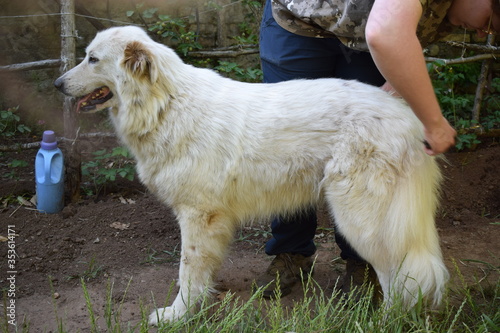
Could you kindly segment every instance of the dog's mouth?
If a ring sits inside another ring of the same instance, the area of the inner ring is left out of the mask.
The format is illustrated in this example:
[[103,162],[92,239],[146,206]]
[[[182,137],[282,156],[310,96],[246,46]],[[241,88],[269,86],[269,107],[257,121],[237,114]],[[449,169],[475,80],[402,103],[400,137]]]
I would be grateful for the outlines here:
[[113,94],[109,88],[105,86],[98,88],[89,94],[80,98],[77,105],[77,112],[84,112],[97,111],[104,108],[103,104],[112,98]]

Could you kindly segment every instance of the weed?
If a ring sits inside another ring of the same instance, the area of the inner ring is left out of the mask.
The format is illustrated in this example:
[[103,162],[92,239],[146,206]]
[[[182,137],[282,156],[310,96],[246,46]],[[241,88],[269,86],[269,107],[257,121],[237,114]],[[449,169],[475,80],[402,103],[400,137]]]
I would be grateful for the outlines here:
[[[408,310],[397,301],[391,306],[374,306],[372,302],[374,290],[370,288],[360,296],[356,290],[352,291],[358,297],[352,297],[353,294],[341,295],[339,290],[329,294],[309,276],[302,284],[303,296],[290,306],[285,306],[279,298],[268,300],[263,298],[263,288],[256,290],[246,302],[229,291],[218,301],[213,302],[213,298],[209,296],[196,301],[187,299],[188,303],[195,304],[192,313],[183,317],[182,320],[160,324],[158,328],[151,328],[148,324],[148,316],[151,310],[140,300],[139,305],[139,322],[134,320],[134,324],[124,321],[121,317],[127,292],[133,283],[130,279],[121,298],[113,297],[113,283],[107,283],[103,306],[96,306],[96,302],[92,299],[90,287],[84,278],[80,279],[88,315],[87,330],[91,332],[159,332],[163,333],[184,332],[240,332],[244,333],[263,332],[403,332],[498,332],[500,327],[500,280],[497,278],[495,283],[483,288],[481,279],[475,282],[467,283],[455,263],[457,277],[460,281],[447,291],[443,306],[438,310],[433,310],[426,307],[421,296],[418,300],[416,306]],[[172,281],[163,302],[157,303],[153,294],[151,305],[155,308],[167,305],[175,289],[175,281]],[[499,267],[483,261],[467,260],[467,262],[483,265],[488,275],[499,274]],[[57,305],[54,301],[58,332],[66,332],[63,321],[57,314]],[[29,326],[25,326],[24,332],[29,332]]]
[[29,165],[28,162],[27,162],[23,160],[19,160],[13,159],[8,165],[8,167],[13,168],[27,167]]
[[487,131],[494,128],[498,128],[500,127],[500,105],[495,106],[499,108],[499,109],[489,113],[490,114],[484,115],[481,119],[481,123],[485,131],[486,130]]
[[201,44],[198,41],[198,36],[192,31],[188,31],[185,20],[180,18],[173,18],[168,15],[158,15],[158,21],[148,29],[150,31],[156,33],[159,37],[165,38],[174,45],[175,49],[184,57],[187,57],[188,52],[202,48]]
[[85,282],[84,278],[81,278],[80,280],[84,295],[86,306],[89,314],[90,320],[90,332],[95,333],[101,332],[100,331],[97,324],[97,317],[93,308],[92,302],[87,288]]
[[[156,264],[169,263],[173,263],[177,265],[180,259],[180,250],[178,249],[179,245],[178,243],[172,251],[165,250],[160,252],[152,248],[149,248],[147,254],[147,258],[141,263],[146,264]],[[167,254],[167,257],[161,256],[159,256],[163,254]]]
[[99,193],[99,191],[103,189],[107,183],[114,182],[118,176],[133,182],[135,175],[135,164],[129,151],[123,147],[115,147],[110,152],[105,149],[100,150],[93,153],[94,159],[82,164],[82,176],[90,178],[93,185],[93,189],[87,189],[87,194],[90,195]]
[[458,132],[457,141],[456,146],[455,144],[456,149],[461,150],[468,148],[473,148],[478,144],[482,142],[478,139],[476,134],[472,133],[462,133]]
[[133,278],[130,278],[120,302],[117,308],[113,301],[113,290],[114,284],[108,281],[106,297],[106,301],[104,313],[104,317],[106,320],[107,332],[119,332],[120,320],[121,312],[123,307],[123,303],[125,299],[131,283]]
[[79,274],[72,275],[67,278],[68,280],[79,279],[83,281],[89,281],[98,277],[98,276],[102,271],[103,267],[97,264],[94,256],[88,263],[86,262],[80,262],[87,265],[86,269],[83,273]]
[[262,13],[262,3],[258,1],[252,0],[243,0],[242,3],[245,7],[247,9],[247,13],[244,15],[245,19],[238,26],[240,35],[233,37],[239,45],[258,44],[258,27],[260,22],[258,22],[257,18],[260,18]]
[[[153,8],[143,9],[143,4],[136,6],[135,10],[127,11],[126,15],[130,18],[137,18],[144,22],[155,20],[152,24],[149,25],[148,30],[164,40],[182,57],[185,62],[198,66],[213,68],[223,75],[237,80],[249,82],[262,82],[262,72],[260,68],[242,68],[239,64],[232,62],[208,59],[201,60],[197,59],[193,59],[189,56],[189,52],[204,49],[199,42],[199,37],[190,24],[188,18],[175,18],[168,15],[158,14],[158,8]],[[258,44],[258,26],[257,17],[260,17],[260,13],[262,6],[261,1],[249,0],[245,0],[241,3],[246,7],[247,13],[244,21],[238,25],[239,31],[239,35],[232,37],[237,45],[250,45]],[[216,10],[221,10],[222,7],[213,2],[208,2],[207,7]]]
[[[57,324],[58,329],[57,332],[61,333],[65,332],[64,328],[64,324],[62,318],[61,319],[58,312],[58,308],[56,300],[53,296],[52,298],[52,301],[54,309],[55,317]],[[49,276],[50,289],[53,295],[55,294],[55,289],[54,289],[52,276]]]
[[22,172],[20,169],[24,168],[29,166],[29,163],[23,160],[20,160],[14,159],[7,163],[7,167],[10,170],[3,174],[4,179],[5,178],[12,179],[16,179],[16,180],[20,179],[20,172]]
[[[271,234],[269,230],[268,226],[261,226],[259,227],[247,227],[239,229],[239,234],[235,237],[235,242],[245,242],[259,246],[263,245],[263,239],[264,241],[270,238]],[[259,248],[257,251],[261,250],[261,246]]]
[[0,136],[9,138],[14,136],[18,134],[25,134],[31,132],[31,129],[27,126],[20,123],[20,116],[16,112],[18,111],[18,107],[13,107],[6,110],[0,110]]
[[500,126],[500,104],[498,94],[500,91],[500,78],[493,79],[489,88],[489,92],[484,99],[482,107],[482,114],[479,122],[472,120],[472,110],[474,103],[475,84],[472,83],[477,81],[481,68],[480,63],[472,63],[446,66],[438,62],[427,65],[432,79],[435,92],[443,112],[443,114],[457,131],[457,141],[456,148],[460,150],[473,148],[481,142],[476,134],[472,130],[480,128],[487,131]]
[[223,61],[218,61],[219,64],[214,68],[217,71],[222,74],[225,74],[225,76],[241,81],[250,82],[262,82],[263,74],[261,69],[253,68],[244,68],[240,67],[237,63],[233,62]]

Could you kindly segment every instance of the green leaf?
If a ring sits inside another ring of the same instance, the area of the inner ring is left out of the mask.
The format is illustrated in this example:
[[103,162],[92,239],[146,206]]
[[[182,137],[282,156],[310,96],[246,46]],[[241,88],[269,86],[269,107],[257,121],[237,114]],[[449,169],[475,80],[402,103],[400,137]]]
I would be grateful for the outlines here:
[[27,167],[29,165],[28,162],[27,162],[23,160],[12,160],[12,161],[9,165],[9,167],[15,168],[22,167]]
[[158,16],[161,21],[169,21],[171,19],[169,15],[165,15],[161,14]]
[[143,14],[144,18],[148,18],[148,19],[153,17],[154,15],[158,10],[158,8],[151,8],[144,10]]
[[130,155],[128,150],[126,149],[128,148],[123,147],[119,146],[121,147],[117,147],[113,148],[111,155],[112,156],[122,156],[128,158],[129,156]]

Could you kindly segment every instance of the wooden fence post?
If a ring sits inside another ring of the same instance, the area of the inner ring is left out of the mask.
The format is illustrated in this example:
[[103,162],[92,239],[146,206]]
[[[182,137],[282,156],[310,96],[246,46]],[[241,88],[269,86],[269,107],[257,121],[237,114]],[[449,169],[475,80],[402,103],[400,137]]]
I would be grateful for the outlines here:
[[[79,146],[77,139],[78,135],[78,124],[76,116],[75,107],[73,98],[65,97],[63,107],[64,130],[66,157],[65,161],[66,173],[66,186],[71,202],[75,202],[79,200],[80,196],[81,172],[81,156]],[[75,58],[76,46],[75,7],[74,0],[61,0],[61,72],[63,73],[76,66],[76,56]]]
[[[483,61],[480,75],[478,79],[478,84],[476,89],[476,93],[472,113],[472,120],[476,121],[478,125],[480,122],[480,117],[481,107],[483,99],[484,90],[488,81],[488,75],[490,71],[490,67],[493,59],[488,59]],[[489,35],[487,41],[486,46],[493,46],[495,42],[495,35]]]

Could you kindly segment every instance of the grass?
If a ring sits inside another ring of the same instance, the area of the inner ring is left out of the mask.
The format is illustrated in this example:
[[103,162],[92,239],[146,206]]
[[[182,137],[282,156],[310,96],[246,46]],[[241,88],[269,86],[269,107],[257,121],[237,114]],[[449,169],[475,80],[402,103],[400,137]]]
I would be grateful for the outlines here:
[[97,264],[95,257],[94,255],[89,262],[81,262],[81,264],[85,264],[87,265],[85,270],[81,273],[68,276],[67,280],[79,279],[83,279],[87,281],[97,278],[103,270],[103,267]]
[[[360,299],[346,298],[335,291],[332,296],[327,293],[311,279],[303,284],[303,298],[297,301],[290,307],[283,306],[280,299],[268,301],[262,297],[262,291],[258,291],[248,300],[242,300],[229,291],[222,300],[216,301],[207,298],[202,300],[191,315],[178,322],[164,324],[157,328],[148,327],[148,316],[151,309],[141,301],[138,306],[137,320],[132,323],[121,319],[123,303],[131,282],[127,286],[123,296],[117,300],[113,296],[113,284],[108,282],[105,305],[101,307],[95,306],[84,278],[80,279],[86,305],[88,326],[84,332],[156,332],[160,333],[179,332],[243,332],[274,332],[278,333],[291,332],[441,332],[500,332],[500,326],[500,268],[487,263],[485,272],[496,279],[496,283],[484,284],[484,277],[469,283],[456,267],[458,280],[449,289],[442,306],[439,310],[431,310],[424,306],[424,302],[419,301],[413,309],[407,311],[397,304],[388,309],[381,306],[377,307],[372,304],[372,295],[368,294]],[[55,302],[54,303],[59,333],[68,332],[57,314],[60,310]],[[176,289],[172,282],[166,301]],[[29,326],[21,332],[30,332]],[[159,307],[165,306],[160,302]]]
[[151,247],[148,250],[146,259],[141,263],[146,264],[152,264],[173,263],[174,265],[178,265],[180,260],[180,252],[179,247],[180,243],[178,243],[173,250],[169,251],[168,250],[158,251]]

